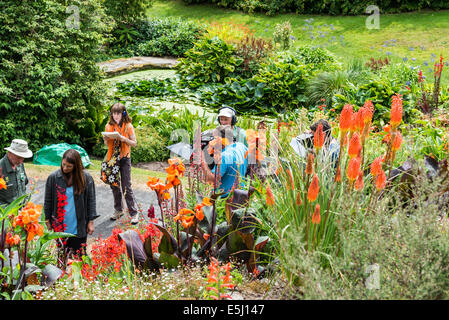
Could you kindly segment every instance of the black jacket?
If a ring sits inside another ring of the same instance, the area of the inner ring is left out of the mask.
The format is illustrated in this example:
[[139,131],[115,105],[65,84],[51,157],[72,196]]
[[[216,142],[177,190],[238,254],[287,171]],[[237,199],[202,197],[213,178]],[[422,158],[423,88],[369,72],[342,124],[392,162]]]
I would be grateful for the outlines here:
[[[86,171],[84,171],[86,186],[84,191],[79,195],[74,194],[75,207],[77,218],[77,237],[83,238],[87,236],[87,223],[98,217],[96,210],[96,203],[95,184],[91,175]],[[44,210],[46,219],[50,221],[51,225],[57,218],[57,207],[58,201],[56,185],[66,190],[67,185],[62,173],[61,169],[59,169],[48,176],[45,188]]]

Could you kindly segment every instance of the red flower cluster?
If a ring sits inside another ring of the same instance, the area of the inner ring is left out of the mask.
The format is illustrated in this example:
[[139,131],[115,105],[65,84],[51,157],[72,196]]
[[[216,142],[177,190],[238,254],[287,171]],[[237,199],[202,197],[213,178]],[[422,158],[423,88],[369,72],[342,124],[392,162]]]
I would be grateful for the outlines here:
[[91,256],[92,264],[84,263],[81,271],[84,278],[90,281],[94,281],[99,274],[105,274],[109,272],[119,272],[126,256],[126,246],[123,241],[119,241],[117,235],[123,231],[118,228],[112,229],[112,235],[105,239],[97,239],[95,244],[92,245]]
[[53,221],[53,228],[55,232],[64,232],[66,229],[66,224],[64,224],[64,220],[65,214],[66,212],[65,207],[68,203],[67,204],[67,199],[66,190],[63,188],[56,185],[57,189],[57,200],[58,198],[57,207],[57,216],[55,221]]

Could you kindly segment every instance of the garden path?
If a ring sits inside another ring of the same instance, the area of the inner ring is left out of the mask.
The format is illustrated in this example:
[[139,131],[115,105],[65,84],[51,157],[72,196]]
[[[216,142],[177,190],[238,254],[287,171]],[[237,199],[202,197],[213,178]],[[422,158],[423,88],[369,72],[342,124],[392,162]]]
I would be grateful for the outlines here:
[[[128,223],[130,219],[128,215],[123,216],[118,222],[109,219],[114,210],[112,193],[109,186],[102,184],[100,185],[96,184],[96,204],[97,212],[100,216],[94,220],[95,232],[87,238],[95,239],[101,236],[103,238],[109,237],[112,233],[112,229],[118,226],[123,226]],[[155,204],[155,213],[156,217],[160,217],[160,210],[158,205],[157,207],[157,200],[155,192],[147,189],[133,187],[133,189],[136,201],[142,212],[139,219],[149,220],[147,212],[151,204]],[[45,188],[45,180],[39,180],[36,184],[35,190],[38,192],[33,194],[31,200],[33,203],[42,205],[44,204]],[[123,208],[127,208],[125,204]]]

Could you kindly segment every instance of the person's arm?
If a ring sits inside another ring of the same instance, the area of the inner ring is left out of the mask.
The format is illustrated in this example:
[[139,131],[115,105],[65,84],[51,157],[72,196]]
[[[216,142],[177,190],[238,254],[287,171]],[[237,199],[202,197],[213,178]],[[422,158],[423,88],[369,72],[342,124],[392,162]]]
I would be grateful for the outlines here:
[[205,182],[208,183],[213,184],[215,180],[215,176],[210,169],[206,162],[202,158],[202,163],[201,163],[205,178]]
[[47,179],[46,182],[45,189],[44,206],[44,210],[47,228],[48,230],[52,230],[52,226],[51,222],[52,222],[53,202],[54,201],[53,196],[53,190],[54,180],[51,174]]
[[129,138],[127,138],[121,135],[120,136],[118,139],[122,142],[126,143],[127,144],[132,147],[136,147],[137,146],[137,142],[135,134],[134,129],[131,123],[129,123],[128,128],[128,130],[130,130]]
[[86,175],[86,180],[87,186],[86,184],[87,208],[87,230],[86,230],[89,235],[93,234],[94,230],[95,230],[94,226],[94,222],[93,220],[98,217],[96,210],[96,198],[95,185],[93,180],[91,176],[90,175]]

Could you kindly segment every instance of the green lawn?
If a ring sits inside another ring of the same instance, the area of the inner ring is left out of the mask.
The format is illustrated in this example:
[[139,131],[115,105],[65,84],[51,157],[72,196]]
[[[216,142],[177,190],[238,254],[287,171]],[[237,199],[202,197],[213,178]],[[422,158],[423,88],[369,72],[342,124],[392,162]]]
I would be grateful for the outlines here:
[[[334,53],[345,63],[355,59],[360,59],[365,62],[371,57],[386,57],[388,52],[393,62],[402,61],[405,56],[410,64],[421,67],[427,77],[432,75],[428,68],[434,68],[432,58],[436,61],[442,54],[449,62],[449,11],[427,11],[419,13],[390,14],[380,15],[380,30],[370,30],[365,26],[366,16],[330,16],[287,14],[283,14],[272,17],[261,14],[247,14],[210,5],[186,5],[180,0],[156,1],[148,11],[148,17],[180,17],[208,23],[212,21],[241,23],[253,30],[256,36],[268,38],[272,36],[275,24],[286,21],[290,21],[295,39],[294,45],[308,44],[324,46]],[[449,72],[443,72],[443,83],[449,84]],[[313,21],[305,22],[312,17]],[[336,41],[330,42],[334,36]],[[426,61],[429,66],[423,66]],[[315,39],[310,38],[312,34]]]

